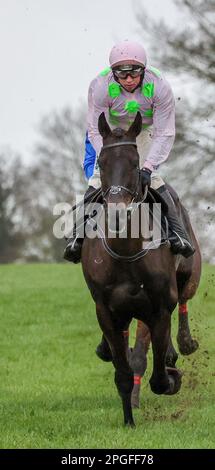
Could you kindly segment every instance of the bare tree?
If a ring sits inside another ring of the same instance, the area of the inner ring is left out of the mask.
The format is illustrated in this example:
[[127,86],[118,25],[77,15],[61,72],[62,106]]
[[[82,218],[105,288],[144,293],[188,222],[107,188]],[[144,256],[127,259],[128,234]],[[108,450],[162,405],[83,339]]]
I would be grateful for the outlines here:
[[68,202],[72,205],[75,201],[75,197],[77,193],[83,193],[86,186],[83,169],[84,148],[84,144],[86,129],[86,105],[82,102],[77,110],[66,108],[58,112],[54,111],[42,118],[39,127],[39,137],[38,142],[35,147],[35,158],[36,162],[30,171],[30,178],[32,182],[31,190],[33,194],[34,206],[33,210],[35,227],[33,237],[34,243],[39,243],[41,251],[40,258],[51,260],[61,261],[65,240],[61,241],[56,239],[53,234],[53,222],[54,224],[53,209],[56,203]]
[[[175,145],[168,163],[164,168],[167,180],[176,188],[189,210],[195,217],[198,223],[198,234],[204,246],[207,242],[207,249],[205,253],[205,258],[211,260],[213,249],[214,241],[208,242],[213,236],[211,229],[214,217],[213,202],[215,198],[215,187],[213,181],[213,177],[215,170],[214,154],[215,118],[214,108],[211,104],[212,98],[214,92],[213,87],[215,79],[215,19],[214,0],[175,0],[179,15],[177,27],[167,24],[164,20],[157,22],[148,16],[140,1],[135,2],[139,9],[136,17],[140,36],[143,40],[147,39],[150,45],[151,55],[161,69],[175,75],[180,83],[180,91],[176,99],[176,125],[177,132]],[[192,95],[191,99],[185,98],[184,92],[187,88],[188,95]]]
[[13,262],[21,256],[22,250],[25,240],[25,235],[22,229],[22,225],[19,213],[19,203],[16,197],[23,185],[24,177],[24,172],[20,157],[14,154],[12,151],[8,150],[7,152],[0,154],[0,263],[4,263]]
[[69,108],[66,108],[59,112],[52,112],[41,120],[39,127],[40,136],[39,141],[36,145],[35,152],[36,158],[42,170],[41,178],[44,183],[56,201],[61,201],[74,198],[75,192],[82,190],[86,186],[82,165],[84,153],[84,140],[86,129],[86,108],[83,103],[79,108],[74,111]]
[[84,154],[84,143],[86,128],[86,106],[82,103],[79,108],[75,110],[67,108],[57,112],[54,111],[42,118],[39,127],[39,135],[38,142],[35,147],[34,158],[34,163],[27,167],[23,164],[22,160],[15,155],[9,150],[0,156],[0,263],[12,262],[16,260],[39,261],[62,261],[65,241],[56,239],[53,234],[53,226],[54,222],[53,209],[56,203],[63,202],[74,203],[76,193],[83,193],[86,186],[82,165]]

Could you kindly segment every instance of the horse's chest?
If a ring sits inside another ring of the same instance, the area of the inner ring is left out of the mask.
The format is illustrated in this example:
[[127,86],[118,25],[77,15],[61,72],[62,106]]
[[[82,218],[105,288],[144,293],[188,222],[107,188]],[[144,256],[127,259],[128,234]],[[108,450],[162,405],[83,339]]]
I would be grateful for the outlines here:
[[105,294],[106,298],[106,302],[110,310],[117,313],[121,312],[126,313],[134,313],[142,310],[144,304],[149,306],[150,302],[146,291],[144,287],[143,283],[134,283],[125,282],[112,286],[107,286]]

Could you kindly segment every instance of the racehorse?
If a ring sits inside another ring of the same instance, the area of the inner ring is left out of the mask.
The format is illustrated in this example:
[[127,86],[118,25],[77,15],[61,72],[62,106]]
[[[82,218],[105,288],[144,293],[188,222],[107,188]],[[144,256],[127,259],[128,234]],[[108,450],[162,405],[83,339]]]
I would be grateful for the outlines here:
[[[179,216],[183,221],[183,223],[195,249],[193,257],[185,258],[179,255],[176,259],[176,275],[178,290],[178,327],[177,340],[179,351],[182,355],[189,355],[195,352],[198,348],[198,342],[191,336],[188,318],[188,309],[187,302],[194,297],[198,288],[201,274],[201,255],[199,246],[190,222],[188,214],[186,210],[179,199],[177,194],[170,185],[167,185],[176,206]],[[138,319],[136,330],[136,336],[135,343],[133,348],[129,348],[129,329],[123,332],[130,364],[134,373],[134,385],[131,399],[132,407],[139,407],[140,401],[141,380],[144,375],[147,365],[147,355],[151,340],[150,331],[146,324]],[[99,357],[107,362],[112,361],[112,355],[108,344],[104,336],[96,351]],[[175,367],[178,355],[174,348],[170,336],[170,340],[166,356],[166,365],[170,367]],[[102,349],[102,356],[100,351]]]
[[[85,279],[95,302],[98,321],[112,354],[112,360],[115,370],[115,383],[122,401],[125,425],[134,426],[131,402],[131,396],[134,382],[133,371],[129,363],[123,332],[127,329],[133,317],[141,321],[149,328],[152,343],[153,355],[153,371],[150,380],[151,390],[157,394],[174,394],[178,392],[181,386],[181,372],[175,368],[166,367],[166,356],[170,341],[171,315],[177,304],[179,296],[175,263],[175,257],[172,253],[168,241],[149,251],[143,249],[143,237],[133,238],[128,234],[127,238],[98,237],[94,238],[86,237],[83,244],[82,253],[82,267]],[[100,169],[102,193],[106,222],[111,216],[111,210],[112,204],[122,204],[129,210],[133,202],[141,204],[144,199],[147,188],[142,187],[139,165],[139,157],[136,146],[136,139],[142,128],[142,115],[138,112],[134,121],[127,132],[119,128],[111,131],[103,112],[99,118],[98,127],[103,140],[103,145],[98,161]]]

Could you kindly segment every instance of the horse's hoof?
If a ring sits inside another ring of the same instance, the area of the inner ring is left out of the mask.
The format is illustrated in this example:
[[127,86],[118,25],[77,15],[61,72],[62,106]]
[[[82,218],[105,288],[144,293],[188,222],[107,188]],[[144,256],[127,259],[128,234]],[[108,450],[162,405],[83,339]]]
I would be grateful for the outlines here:
[[168,367],[167,366],[166,370],[168,374],[169,383],[169,387],[165,392],[166,395],[171,395],[175,394],[180,390],[182,382],[182,373],[179,369]]
[[124,421],[126,422],[124,423],[126,427],[129,427],[134,428],[135,426],[135,424],[133,420],[126,420],[128,421]]
[[179,350],[182,355],[189,355],[193,353],[198,349],[199,345],[199,344],[196,339],[192,339],[192,337],[188,338],[182,338],[179,336],[178,335],[177,339]]

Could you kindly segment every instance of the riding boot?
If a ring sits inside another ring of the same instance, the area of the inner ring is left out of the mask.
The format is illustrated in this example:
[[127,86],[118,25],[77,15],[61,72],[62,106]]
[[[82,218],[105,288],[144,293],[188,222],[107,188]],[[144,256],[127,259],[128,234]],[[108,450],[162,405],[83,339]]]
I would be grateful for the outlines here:
[[[68,239],[68,242],[66,248],[65,248],[63,257],[68,261],[72,262],[75,264],[79,263],[81,259],[81,254],[84,237],[80,238],[78,236],[78,228],[80,221],[77,221],[75,225],[74,225],[72,237]],[[98,192],[98,190],[96,190],[91,186],[89,186],[84,196],[83,204],[85,206],[91,202],[94,197]],[[85,226],[87,221],[87,217],[85,218],[84,219],[84,228]]]
[[157,190],[161,195],[168,207],[167,218],[169,226],[169,239],[171,246],[171,248],[174,254],[180,254],[187,258],[194,254],[195,249],[192,245],[188,235],[185,230],[178,216],[176,209],[175,204],[170,193],[167,188],[163,186]]

